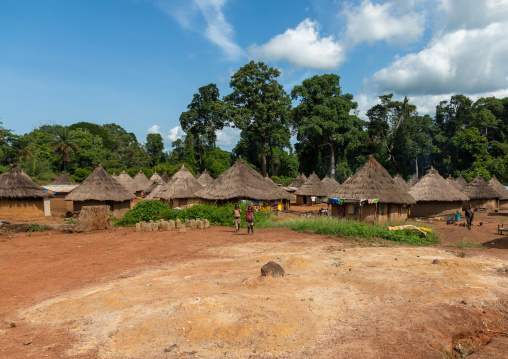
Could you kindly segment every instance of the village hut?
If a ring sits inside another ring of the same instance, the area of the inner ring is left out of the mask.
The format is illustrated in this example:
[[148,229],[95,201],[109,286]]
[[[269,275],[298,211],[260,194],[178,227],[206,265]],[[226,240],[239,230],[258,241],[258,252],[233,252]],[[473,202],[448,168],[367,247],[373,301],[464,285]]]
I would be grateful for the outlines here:
[[89,206],[108,205],[112,213],[115,217],[121,217],[126,211],[130,209],[132,200],[136,196],[127,189],[105,171],[101,164],[79,185],[79,186],[66,196],[65,200],[69,201],[73,201],[73,212],[80,212],[83,206]]
[[161,177],[163,181],[167,183],[170,179],[169,175],[166,173],[168,172],[164,172],[164,173]]
[[307,179],[302,173],[299,173],[295,180],[287,187],[289,187],[298,189]]
[[282,210],[288,208],[291,195],[269,181],[265,180],[263,176],[244,162],[241,157],[227,170],[222,173],[214,182],[208,185],[198,192],[197,196],[211,203],[216,202],[219,204],[234,203],[243,200],[249,201],[258,211],[273,210]]
[[457,177],[456,182],[460,185],[461,189],[464,189],[468,184],[467,182],[463,177],[461,173],[458,178]]
[[431,168],[414,186],[410,188],[409,193],[416,201],[415,205],[411,206],[410,216],[414,218],[417,217],[427,217],[450,216],[455,214],[462,209],[462,202],[470,200],[469,198],[439,175],[437,170]]
[[407,184],[411,187],[415,185],[419,180],[418,176],[415,174],[408,180]]
[[73,190],[78,186],[64,171],[58,177],[47,185],[43,186],[49,193],[53,194],[54,197],[50,199],[51,213],[54,215],[65,215],[69,212],[73,212],[73,206],[72,201],[65,201],[65,197]]
[[498,193],[500,197],[499,196],[498,208],[502,210],[504,210],[508,209],[508,191],[497,179],[495,175],[494,175],[488,183],[488,185],[492,188]]
[[205,170],[205,171],[198,176],[197,175],[196,179],[202,186],[206,186],[212,183],[213,183],[214,179],[210,176],[206,169]]
[[161,176],[156,172],[154,172],[150,178],[150,181],[158,181],[162,180]]
[[474,208],[480,208],[488,210],[493,210],[498,208],[498,201],[501,196],[498,192],[488,185],[480,175],[477,175],[467,186],[462,189],[462,192],[471,200],[463,202],[462,209],[465,211],[470,203]]
[[404,191],[409,192],[409,191],[411,188],[411,186],[397,173],[395,177],[393,179],[395,182],[399,184]]
[[146,176],[143,171],[139,171],[134,178],[136,192],[136,196],[141,197],[143,193],[143,192],[151,183],[149,179]]
[[137,184],[134,180],[127,172],[123,171],[122,171],[119,176],[115,178],[119,183],[133,194],[137,194],[138,185]]
[[322,203],[322,200],[329,195],[327,188],[315,173],[313,172],[307,179],[298,189],[295,193],[296,197],[296,205],[312,205],[312,203]]
[[168,183],[163,183],[153,190],[147,198],[152,199],[157,199],[162,202],[170,204],[173,208],[180,207],[180,208],[189,207],[202,201],[196,194],[203,187],[186,168],[183,164],[180,170],[173,175]]
[[116,173],[114,173],[110,176],[116,179],[119,177]]
[[50,199],[54,197],[51,193],[49,193],[42,187],[38,185],[27,175],[18,171],[18,164],[11,164],[9,170],[0,176],[0,215],[22,218],[26,218],[36,216],[51,216],[51,210]]
[[446,182],[451,185],[455,188],[460,191],[462,191],[462,188],[460,184],[449,174],[450,175],[446,178]]
[[384,223],[392,221],[402,221],[407,218],[408,206],[416,203],[413,197],[402,189],[392,178],[383,166],[376,161],[372,154],[366,164],[349,179],[341,185],[339,190],[331,195],[328,201],[331,206],[331,214],[340,218],[345,218],[373,223]]
[[322,180],[322,182],[325,186],[327,190],[327,196],[335,192],[340,188],[340,184],[334,179],[328,176],[325,176]]

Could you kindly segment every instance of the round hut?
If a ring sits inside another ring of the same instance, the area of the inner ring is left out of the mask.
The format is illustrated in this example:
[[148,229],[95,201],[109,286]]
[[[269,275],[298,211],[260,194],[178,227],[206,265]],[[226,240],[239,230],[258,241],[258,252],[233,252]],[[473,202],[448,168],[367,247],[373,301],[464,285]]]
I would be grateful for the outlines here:
[[409,191],[411,188],[411,186],[397,173],[395,177],[393,179],[395,182],[399,184],[404,191],[409,192]]
[[314,203],[322,203],[322,200],[329,195],[327,188],[315,173],[313,172],[307,179],[298,189],[294,194],[296,195],[296,205],[312,205],[314,201]]
[[507,210],[508,208],[508,191],[497,179],[495,175],[494,175],[488,183],[488,185],[492,188],[500,195],[498,204],[498,208],[502,210]]
[[213,183],[214,179],[210,176],[206,169],[205,170],[202,174],[201,174],[196,177],[196,179],[202,186],[206,186],[212,183]]
[[465,180],[461,174],[460,174],[458,178],[456,180],[457,184],[459,185],[461,189],[464,189],[468,184],[466,180]]
[[471,200],[463,202],[462,209],[465,211],[470,203],[474,208],[478,208],[486,210],[493,210],[498,208],[498,199],[500,198],[500,194],[487,184],[480,175],[477,175],[467,186],[462,189],[462,192]]
[[415,174],[408,180],[407,184],[411,187],[415,185],[419,180],[418,176]]
[[413,197],[403,190],[392,178],[383,166],[376,161],[372,154],[366,164],[345,182],[343,183],[338,191],[332,194],[328,201],[331,202],[332,207],[331,211],[334,216],[373,223],[384,223],[392,221],[398,221],[407,219],[407,207],[416,203]]
[[327,196],[339,190],[340,186],[340,184],[334,179],[328,176],[325,176],[322,180],[322,182],[326,188],[327,190]]
[[130,209],[131,201],[135,196],[105,171],[101,164],[79,185],[79,186],[66,196],[65,200],[69,201],[73,201],[73,212],[80,212],[82,207],[87,206],[108,205],[114,216],[117,217],[123,216],[126,211]]
[[116,178],[115,179],[124,187],[131,193],[136,195],[138,185],[137,184],[135,180],[127,173],[128,172],[122,171],[120,175]]
[[76,186],[77,184],[69,177],[67,173],[63,172],[56,178],[56,179],[49,183],[49,186],[66,185],[72,186]]
[[448,216],[456,214],[457,211],[461,212],[462,206],[462,202],[470,200],[467,196],[450,184],[442,177],[439,175],[438,171],[432,168],[409,190],[409,194],[416,200],[416,204],[411,207],[410,217],[427,217]]
[[168,172],[164,172],[162,176],[161,177],[163,181],[167,183],[168,181],[169,183],[170,178],[168,174],[166,173]]
[[136,184],[136,195],[137,197],[141,197],[145,189],[150,186],[151,182],[150,181],[146,176],[143,171],[139,171],[134,178],[134,180]]
[[446,182],[451,185],[456,189],[460,191],[461,191],[463,187],[451,176],[451,174],[449,174],[449,175],[446,179]]
[[241,200],[249,200],[255,208],[262,211],[271,209],[276,210],[282,210],[288,208],[291,195],[269,181],[265,180],[263,176],[244,162],[240,156],[238,160],[211,183],[198,192],[197,195],[208,202],[217,202],[218,204],[235,203]]
[[200,203],[201,199],[195,194],[203,188],[203,187],[186,168],[182,165],[181,169],[173,175],[168,183],[163,183],[153,190],[147,198],[150,199],[157,199],[162,202],[170,204],[174,208],[178,207],[183,208],[192,206],[193,204]]
[[160,175],[156,172],[154,172],[150,178],[150,181],[162,181],[162,179]]
[[54,195],[54,198],[50,198],[51,211],[53,215],[65,215],[69,212],[73,212],[73,206],[72,201],[65,201],[65,197],[73,190],[78,186],[64,171],[58,177],[47,185],[43,186],[48,192]]
[[301,173],[299,173],[295,180],[287,187],[298,188],[308,179]]
[[51,216],[50,198],[54,196],[40,186],[33,182],[29,176],[20,172],[17,164],[11,164],[9,170],[0,176],[0,215],[21,218],[28,218],[36,216]]

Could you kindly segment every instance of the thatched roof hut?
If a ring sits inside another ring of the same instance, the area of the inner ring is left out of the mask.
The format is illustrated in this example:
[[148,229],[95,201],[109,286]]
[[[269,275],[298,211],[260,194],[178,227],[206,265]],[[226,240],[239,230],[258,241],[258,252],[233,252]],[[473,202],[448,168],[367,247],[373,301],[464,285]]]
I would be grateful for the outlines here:
[[136,184],[136,191],[139,192],[140,192],[147,188],[151,183],[149,179],[146,176],[143,171],[139,171],[134,178],[134,180]]
[[431,168],[424,177],[423,177],[410,189],[409,194],[418,202],[427,202],[431,201],[440,202],[454,202],[458,201],[460,202],[470,200],[467,196],[448,183],[444,178],[440,176],[437,170]]
[[209,174],[205,168],[205,171],[196,177],[196,179],[202,186],[206,186],[214,182],[214,180]]
[[308,179],[301,173],[299,173],[295,180],[291,183],[288,187],[298,188]]
[[446,182],[451,185],[456,189],[460,191],[462,190],[462,188],[460,184],[449,174],[450,175],[446,178]]
[[307,179],[298,189],[294,194],[298,196],[328,196],[327,188],[315,173],[313,172]]
[[415,174],[407,181],[409,182],[407,182],[410,187],[414,186],[419,180],[418,176]]
[[364,199],[377,199],[383,203],[406,204],[412,204],[416,203],[413,197],[406,192],[402,190],[400,186],[395,182],[383,166],[376,161],[372,154],[366,164],[355,174],[342,185],[338,191],[331,195],[336,198],[343,198],[359,200]]
[[135,194],[137,191],[138,184],[137,183],[127,172],[123,171],[122,171],[120,175],[116,178],[115,179],[124,187],[132,193]]
[[59,185],[57,186],[64,185],[70,185],[68,186],[78,185],[64,172],[62,172],[57,178],[50,183],[49,182],[49,186],[54,186]]
[[79,185],[79,186],[66,197],[66,200],[79,201],[88,201],[92,200],[97,201],[109,201],[118,202],[129,201],[134,198],[134,195],[105,171],[101,164]]
[[461,174],[460,174],[458,178],[457,177],[456,182],[460,185],[461,189],[465,188],[468,184],[466,180],[465,180]]
[[486,183],[480,175],[478,175],[461,191],[472,200],[496,199],[500,198],[500,194]]
[[187,205],[200,202],[196,193],[203,188],[203,187],[186,168],[182,165],[181,169],[173,175],[168,183],[162,183],[152,191],[148,198],[158,199],[169,203],[175,207],[178,206],[187,206]]
[[409,192],[409,191],[411,188],[411,187],[399,174],[395,174],[397,175],[392,179],[398,184],[399,184],[404,191]]
[[167,183],[170,179],[169,175],[166,173],[168,172],[164,172],[164,173],[161,177],[163,181]]
[[330,194],[335,192],[340,188],[340,184],[334,179],[328,176],[325,176],[322,180],[322,182],[325,186],[327,190],[327,194]]
[[230,200],[247,199],[262,201],[279,200],[291,200],[290,194],[280,189],[272,183],[264,179],[264,177],[255,170],[249,166],[240,157],[229,169],[224,172],[210,184],[205,187],[196,194],[201,198],[212,201],[221,200],[226,201]]
[[494,175],[488,183],[488,185],[492,188],[500,195],[499,199],[502,200],[508,200],[508,189],[505,188],[497,179],[495,175]]
[[150,178],[150,181],[161,180],[162,180],[161,176],[156,172],[154,172]]
[[116,173],[114,173],[110,176],[116,179],[119,177]]
[[11,164],[9,170],[0,175],[0,199],[38,199],[51,198],[54,196],[49,193],[42,187],[33,182],[28,175],[21,173],[18,169],[18,164]]

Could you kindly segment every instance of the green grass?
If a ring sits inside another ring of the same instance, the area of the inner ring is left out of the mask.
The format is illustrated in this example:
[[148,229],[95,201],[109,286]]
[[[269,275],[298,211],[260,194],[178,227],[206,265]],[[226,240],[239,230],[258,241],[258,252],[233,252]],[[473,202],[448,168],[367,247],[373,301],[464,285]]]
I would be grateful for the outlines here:
[[293,230],[303,232],[308,232],[329,235],[337,235],[355,238],[371,240],[378,238],[392,241],[400,244],[423,245],[428,245],[438,243],[439,239],[434,230],[425,237],[421,237],[419,233],[410,230],[388,231],[387,226],[373,225],[369,225],[365,223],[353,221],[341,220],[331,217],[317,217],[315,218],[302,218],[292,219],[277,223],[273,226],[278,226],[289,227]]
[[463,239],[458,243],[453,245],[447,245],[447,247],[466,248],[486,248],[482,245],[467,241]]

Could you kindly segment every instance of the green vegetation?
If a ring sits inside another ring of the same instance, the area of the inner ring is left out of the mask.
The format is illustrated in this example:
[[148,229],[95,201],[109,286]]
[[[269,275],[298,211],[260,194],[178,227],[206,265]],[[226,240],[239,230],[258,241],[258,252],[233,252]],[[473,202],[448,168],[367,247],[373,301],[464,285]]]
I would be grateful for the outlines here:
[[454,245],[448,245],[447,247],[466,248],[486,248],[482,245],[467,241],[464,239],[463,238],[460,242]]

